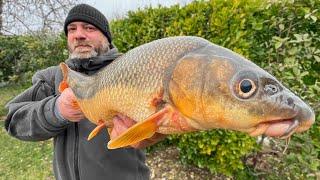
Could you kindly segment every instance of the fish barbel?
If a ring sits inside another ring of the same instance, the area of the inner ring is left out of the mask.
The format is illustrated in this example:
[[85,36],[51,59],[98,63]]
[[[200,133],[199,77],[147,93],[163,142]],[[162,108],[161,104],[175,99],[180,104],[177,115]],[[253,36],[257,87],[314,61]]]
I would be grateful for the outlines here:
[[91,134],[89,139],[96,135],[101,128],[105,127],[112,128],[112,119],[120,113],[138,122],[120,136],[109,141],[108,148],[113,149],[131,145],[150,137],[156,132],[164,134],[182,133],[195,131],[217,129],[227,129],[245,132],[253,136],[264,135],[283,138],[289,137],[295,132],[301,132],[309,129],[315,120],[315,115],[311,107],[285,87],[274,77],[247,59],[228,49],[216,45],[200,37],[180,36],[160,39],[137,47],[129,51],[95,74],[89,76],[70,70],[64,62],[60,64],[64,77],[62,83],[70,87],[77,98],[77,103],[87,118],[98,126]]

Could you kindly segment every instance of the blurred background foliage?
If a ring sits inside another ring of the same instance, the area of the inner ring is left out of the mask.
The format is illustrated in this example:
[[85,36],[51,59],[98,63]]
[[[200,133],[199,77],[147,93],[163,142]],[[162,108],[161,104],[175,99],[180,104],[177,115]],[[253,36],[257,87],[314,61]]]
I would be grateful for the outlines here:
[[[320,177],[320,130],[319,126],[320,112],[320,0],[296,0],[274,1],[248,0],[244,1],[238,0],[210,0],[208,1],[195,1],[183,7],[177,6],[140,9],[136,12],[129,12],[127,17],[122,19],[111,22],[112,31],[114,38],[114,43],[120,51],[125,52],[142,44],[161,38],[170,36],[185,35],[199,36],[219,45],[226,47],[248,58],[274,75],[286,86],[300,96],[312,106],[316,112],[316,124],[306,133],[294,135],[286,153],[278,153],[286,147],[284,142],[271,139],[268,147],[272,150],[267,150],[258,144],[255,139],[241,133],[223,130],[219,130],[175,136],[171,136],[158,146],[174,145],[179,148],[182,162],[193,164],[197,166],[207,168],[213,173],[222,173],[226,175],[232,175],[240,178],[259,177],[267,177],[272,180],[281,177],[300,179],[310,178],[315,179]],[[40,35],[36,36],[0,36],[0,83],[7,84],[11,82],[23,84],[30,84],[32,74],[38,70],[52,65],[56,65],[67,58],[66,41],[63,33],[59,36]],[[266,164],[272,164],[272,166],[263,166],[258,157],[263,157]]]

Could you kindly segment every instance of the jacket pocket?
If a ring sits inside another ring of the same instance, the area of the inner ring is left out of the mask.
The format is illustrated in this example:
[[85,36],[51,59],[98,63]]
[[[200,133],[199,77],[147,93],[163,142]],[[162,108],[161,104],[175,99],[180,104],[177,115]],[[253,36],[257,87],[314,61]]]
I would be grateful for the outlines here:
[[49,96],[54,94],[54,91],[52,87],[47,84],[44,80],[39,80],[41,81],[38,81],[34,88],[32,95],[32,101],[38,101],[43,99]]

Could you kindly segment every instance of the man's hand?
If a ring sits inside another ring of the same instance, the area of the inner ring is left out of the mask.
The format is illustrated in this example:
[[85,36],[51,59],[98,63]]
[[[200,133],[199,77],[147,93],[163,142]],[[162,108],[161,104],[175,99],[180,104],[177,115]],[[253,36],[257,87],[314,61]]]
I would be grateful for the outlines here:
[[[110,135],[110,138],[113,139],[117,137],[127,130],[129,128],[135,124],[136,122],[129,118],[123,115],[117,115],[113,120],[114,127],[113,128]],[[155,133],[151,138],[147,139],[144,140],[131,146],[131,147],[136,148],[144,148],[152,145],[164,139],[167,135],[162,134],[158,133]]]
[[70,88],[66,88],[61,94],[59,98],[58,96],[57,103],[57,107],[62,117],[70,121],[74,122],[78,122],[83,119],[85,118],[85,117],[83,113],[79,107],[75,104],[76,100],[76,98],[74,94]]

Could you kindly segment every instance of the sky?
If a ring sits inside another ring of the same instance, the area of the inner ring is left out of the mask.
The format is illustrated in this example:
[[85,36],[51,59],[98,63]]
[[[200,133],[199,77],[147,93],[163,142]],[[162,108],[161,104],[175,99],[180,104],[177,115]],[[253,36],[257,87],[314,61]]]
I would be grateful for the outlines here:
[[[177,4],[183,6],[193,1],[194,0],[77,0],[77,3],[85,3],[90,5],[96,8],[102,12],[106,16],[109,21],[125,17],[128,11],[134,11],[138,9],[138,8],[142,9],[146,7],[156,7],[159,5],[168,7]],[[1,31],[5,34],[22,34],[30,32],[36,32],[42,28],[43,28],[46,23],[40,15],[42,11],[40,10],[36,12],[31,7],[24,9],[24,6],[14,6],[14,1],[9,7],[13,8],[13,16],[8,15],[4,14],[4,27]],[[48,24],[51,29],[55,32],[61,31],[66,14],[61,14],[64,15],[58,18],[57,20],[55,16],[51,17],[50,15],[47,20],[49,22],[53,22],[53,24]],[[8,8],[8,5],[3,8]],[[19,18],[13,18],[17,16]],[[29,13],[32,12],[32,14]]]
[[141,8],[148,6],[156,7],[159,3],[163,6],[169,6],[177,4],[184,5],[185,5],[193,0],[82,0],[82,2],[86,3],[93,6],[99,10],[110,20],[115,18],[119,18],[125,16],[126,12],[129,10],[136,10],[140,7]]

